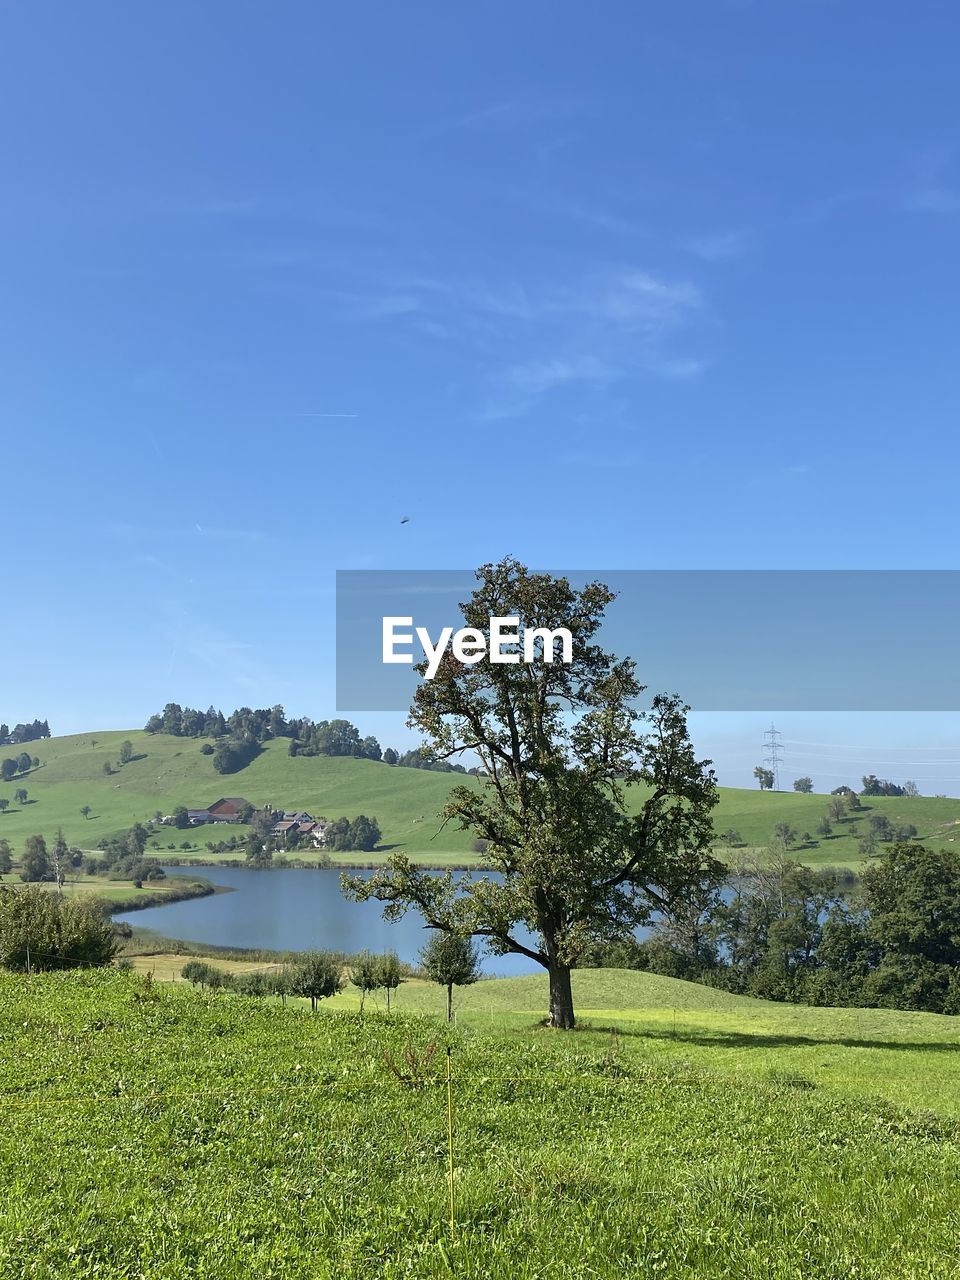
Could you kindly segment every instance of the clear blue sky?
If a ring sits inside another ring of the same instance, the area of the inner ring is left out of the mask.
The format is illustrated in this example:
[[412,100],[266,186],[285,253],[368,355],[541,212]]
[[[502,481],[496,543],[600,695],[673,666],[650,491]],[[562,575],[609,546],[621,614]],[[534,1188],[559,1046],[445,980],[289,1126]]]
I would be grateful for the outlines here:
[[[48,716],[56,731],[136,725],[167,699],[204,705],[273,704],[319,717],[333,713],[333,571],[338,567],[464,567],[511,552],[535,565],[634,567],[956,567],[960,170],[957,6],[864,2],[515,4],[77,3],[36,2],[0,15],[0,112],[4,121],[0,199],[0,421],[3,427],[6,543],[2,720]],[[729,723],[727,782],[748,777],[756,726],[734,751],[738,726]],[[365,717],[363,726],[399,743],[408,738],[398,717]],[[935,729],[913,722],[892,741],[928,745]],[[936,744],[956,741],[952,721],[936,727]],[[834,725],[826,744],[851,739]]]

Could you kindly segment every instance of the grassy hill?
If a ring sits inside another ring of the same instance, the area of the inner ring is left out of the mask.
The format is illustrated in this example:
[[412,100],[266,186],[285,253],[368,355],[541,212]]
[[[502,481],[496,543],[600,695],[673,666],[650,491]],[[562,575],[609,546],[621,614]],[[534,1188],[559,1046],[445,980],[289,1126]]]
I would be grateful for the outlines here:
[[[609,1029],[558,1034],[534,1026],[545,994],[532,978],[483,982],[462,997],[475,1011],[454,1028],[414,1010],[436,999],[436,988],[402,987],[400,1013],[320,1012],[146,983],[140,975],[114,972],[0,978],[0,1166],[0,1274],[39,1280],[238,1278],[377,1280],[444,1277],[568,1280],[630,1276],[686,1280],[886,1280],[933,1280],[957,1273],[956,1223],[960,1214],[960,1058],[955,1020],[920,1014],[784,1009],[644,974],[577,973],[577,1000]],[[455,1224],[449,1222],[446,1047],[451,1048]],[[495,1007],[484,1027],[480,1012],[484,1000]]]
[[[420,853],[470,854],[471,836],[448,829],[435,839],[438,813],[452,784],[450,775],[390,767],[381,763],[345,758],[288,756],[288,739],[267,743],[259,756],[241,772],[225,776],[217,773],[199,740],[129,731],[52,738],[30,746],[42,767],[0,788],[12,804],[0,818],[0,832],[18,849],[26,836],[38,831],[52,836],[61,825],[69,843],[92,848],[101,836],[113,834],[160,812],[168,815],[176,806],[205,807],[221,796],[242,795],[254,804],[301,809],[330,818],[366,813],[379,819],[385,843]],[[190,838],[202,848],[206,839],[221,840],[238,829],[221,826],[183,832],[163,828],[161,845]],[[128,738],[134,746],[135,758],[111,775],[104,775],[103,764],[117,765],[121,743]],[[13,805],[14,791],[23,785],[28,791],[27,805]],[[91,815],[85,819],[79,810],[90,804]]]
[[[69,842],[90,849],[98,839],[180,805],[202,808],[224,795],[242,795],[254,803],[304,809],[329,818],[367,813],[380,821],[385,847],[400,847],[431,862],[469,861],[472,836],[449,827],[439,834],[437,815],[451,786],[463,779],[459,776],[396,768],[374,762],[343,758],[288,756],[286,738],[269,743],[252,763],[236,774],[221,776],[201,751],[202,741],[129,730],[54,738],[29,745],[31,753],[40,757],[41,767],[0,787],[12,804],[0,818],[0,833],[18,850],[26,836],[40,831],[51,838],[61,825]],[[714,821],[718,833],[732,827],[741,833],[747,849],[719,849],[720,855],[736,857],[765,845],[777,823],[786,821],[800,834],[811,832],[815,840],[797,849],[797,856],[813,865],[854,866],[860,861],[857,844],[873,813],[885,813],[893,823],[914,823],[924,841],[937,845],[960,841],[960,799],[884,798],[864,800],[864,811],[837,825],[831,838],[815,839],[816,825],[826,812],[827,797],[723,788]],[[160,849],[189,839],[195,847],[186,856],[209,858],[204,842],[221,839],[235,828],[220,827],[178,832],[165,827],[158,835]],[[136,758],[109,776],[102,771],[106,762],[116,767],[122,741],[131,740]],[[28,789],[27,804],[15,805],[12,797],[19,786]],[[82,818],[80,809],[91,805],[90,818]]]

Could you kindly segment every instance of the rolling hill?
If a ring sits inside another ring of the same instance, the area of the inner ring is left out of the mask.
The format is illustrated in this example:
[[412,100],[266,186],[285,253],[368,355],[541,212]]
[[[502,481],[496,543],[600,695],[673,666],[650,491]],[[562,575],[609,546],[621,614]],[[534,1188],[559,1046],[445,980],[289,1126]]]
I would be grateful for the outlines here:
[[[93,848],[98,839],[180,805],[203,808],[223,795],[242,795],[253,803],[303,809],[330,818],[365,813],[379,819],[385,848],[402,848],[415,857],[436,863],[472,861],[472,835],[448,827],[440,831],[437,816],[451,787],[463,776],[400,768],[353,758],[289,757],[286,738],[267,743],[254,761],[236,774],[220,775],[213,769],[212,757],[201,753],[203,741],[128,730],[57,737],[30,744],[30,752],[41,759],[40,767],[0,787],[11,806],[0,816],[0,832],[18,851],[27,835],[40,832],[51,838],[61,826],[70,844]],[[960,840],[960,799],[882,797],[864,800],[864,811],[837,825],[829,838],[816,838],[816,828],[826,809],[826,796],[723,788],[714,820],[718,834],[732,828],[741,834],[745,846],[731,850],[718,844],[719,855],[732,859],[765,846],[778,822],[787,822],[801,836],[813,832],[811,841],[798,843],[794,855],[813,865],[856,866],[859,862],[858,840],[873,814],[883,813],[895,824],[913,823],[923,841],[940,846]],[[210,860],[205,841],[221,839],[238,829],[220,826],[182,832],[163,827],[150,851],[176,844],[178,856]],[[134,746],[134,760],[119,768],[120,745],[127,738]],[[14,804],[14,793],[21,786],[28,791],[26,804]],[[186,838],[194,846],[187,852],[178,848]],[[80,808],[89,805],[92,812],[84,819]],[[105,763],[115,770],[106,775]]]

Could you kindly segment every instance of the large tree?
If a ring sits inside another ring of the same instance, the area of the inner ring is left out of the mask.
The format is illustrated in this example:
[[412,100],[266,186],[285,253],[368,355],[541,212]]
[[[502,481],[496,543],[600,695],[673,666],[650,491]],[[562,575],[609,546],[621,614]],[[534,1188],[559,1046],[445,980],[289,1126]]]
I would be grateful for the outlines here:
[[[709,852],[717,784],[709,761],[697,760],[688,735],[685,707],[676,695],[657,695],[646,713],[636,706],[644,688],[636,679],[633,661],[607,653],[594,641],[613,593],[599,582],[576,590],[566,578],[531,572],[514,559],[479,568],[477,589],[461,607],[466,623],[489,641],[479,661],[462,662],[448,650],[433,679],[424,679],[417,688],[408,724],[424,732],[438,758],[474,751],[486,773],[478,783],[452,789],[442,817],[486,840],[485,860],[500,876],[496,879],[428,875],[402,855],[392,856],[387,870],[368,880],[346,878],[345,889],[359,900],[376,898],[385,903],[385,917],[398,919],[410,906],[420,910],[429,928],[483,938],[494,954],[518,953],[544,967],[550,976],[549,1023],[565,1029],[574,1026],[571,970],[596,940],[618,940],[723,872]],[[490,618],[518,618],[521,637],[534,628],[568,628],[572,637],[572,662],[544,660],[542,639],[537,660],[529,664],[490,661]]]

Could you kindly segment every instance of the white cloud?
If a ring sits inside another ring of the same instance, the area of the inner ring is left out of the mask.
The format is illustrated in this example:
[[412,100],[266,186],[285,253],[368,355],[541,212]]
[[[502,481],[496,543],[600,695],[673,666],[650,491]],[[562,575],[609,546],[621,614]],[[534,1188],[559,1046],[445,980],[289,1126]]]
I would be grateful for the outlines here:
[[616,372],[596,357],[587,355],[572,359],[548,358],[515,365],[507,369],[503,375],[503,382],[529,398],[538,396],[558,386],[579,381],[594,383],[606,383],[616,376]]
[[647,377],[677,381],[695,378],[707,367],[702,357],[673,348],[686,329],[705,309],[701,290],[690,280],[669,278],[635,265],[595,270],[563,283],[443,278],[424,276],[400,278],[365,297],[347,294],[356,319],[404,322],[409,315],[420,329],[446,341],[456,341],[472,354],[489,394],[479,416],[490,419],[523,415],[541,398],[563,388],[603,389],[618,381]]

